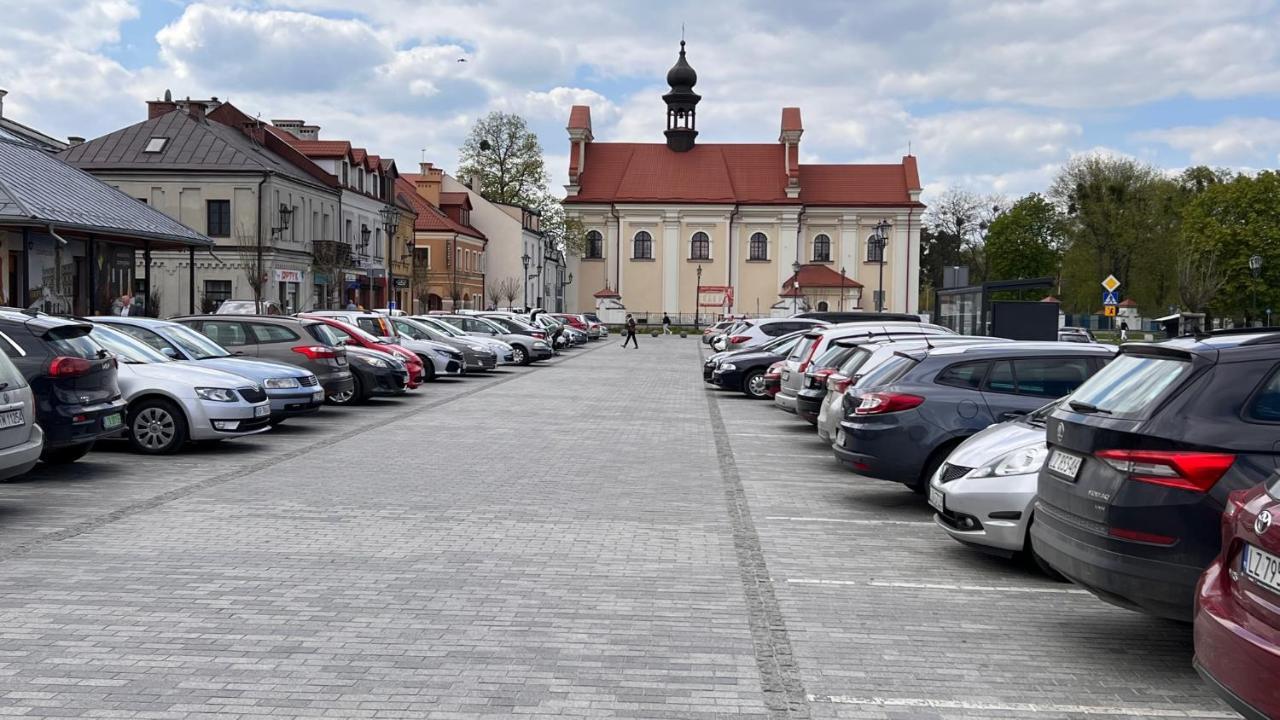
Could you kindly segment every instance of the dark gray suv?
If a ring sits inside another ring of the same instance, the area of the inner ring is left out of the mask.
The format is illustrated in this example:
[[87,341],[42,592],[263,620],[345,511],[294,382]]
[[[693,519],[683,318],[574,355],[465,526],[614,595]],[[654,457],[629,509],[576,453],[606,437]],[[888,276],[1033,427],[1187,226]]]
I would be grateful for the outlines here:
[[863,476],[903,483],[917,492],[924,492],[930,477],[959,443],[991,424],[1029,413],[1051,400],[1069,394],[1114,357],[1114,346],[1047,342],[1022,342],[938,347],[902,352],[877,369],[878,384],[859,388],[857,394],[845,394],[842,420],[832,450],[841,463]]

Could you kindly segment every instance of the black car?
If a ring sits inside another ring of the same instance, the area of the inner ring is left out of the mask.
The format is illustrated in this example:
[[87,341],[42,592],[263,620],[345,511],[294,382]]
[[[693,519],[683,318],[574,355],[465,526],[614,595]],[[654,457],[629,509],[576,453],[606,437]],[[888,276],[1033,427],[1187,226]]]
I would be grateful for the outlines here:
[[703,375],[706,382],[728,390],[739,390],[748,396],[757,399],[767,399],[771,397],[765,390],[764,375],[769,366],[784,359],[796,342],[805,334],[806,330],[801,330],[772,340],[760,346],[729,352],[718,358],[704,362]]
[[124,414],[127,406],[118,387],[116,358],[90,336],[92,324],[14,309],[0,309],[0,345],[29,383],[35,397],[37,420],[46,435],[41,459],[49,463],[72,463],[88,452],[98,438],[120,435],[124,428]]
[[350,391],[332,394],[328,396],[329,401],[337,405],[348,405],[366,402],[375,395],[398,395],[406,392],[409,378],[407,369],[398,357],[360,347],[348,346],[346,350],[354,384]]
[[808,311],[791,316],[797,318],[808,318],[822,320],[834,324],[839,324],[855,322],[880,321],[890,321],[921,322],[919,315],[907,313],[879,312],[870,311]]
[[856,351],[857,343],[842,344],[838,341],[825,352],[809,364],[805,371],[803,383],[796,397],[796,412],[797,416],[815,426],[827,391],[827,379]]
[[1161,343],[1126,343],[1115,362],[1080,388],[1048,418],[1049,455],[1039,477],[1032,535],[1035,552],[1057,571],[1111,603],[1153,615],[1185,621],[1192,620],[1195,582],[1221,549],[1221,517],[1229,493],[1259,485],[1280,463],[1280,333],[1255,330],[1184,338]]
[[1071,393],[1111,359],[1115,350],[1109,346],[1046,342],[953,345],[900,353],[877,369],[880,384],[844,394],[842,421],[832,448],[838,460],[862,476],[899,482],[922,494],[931,477],[952,450],[970,436],[992,424],[1031,412],[1052,400]]

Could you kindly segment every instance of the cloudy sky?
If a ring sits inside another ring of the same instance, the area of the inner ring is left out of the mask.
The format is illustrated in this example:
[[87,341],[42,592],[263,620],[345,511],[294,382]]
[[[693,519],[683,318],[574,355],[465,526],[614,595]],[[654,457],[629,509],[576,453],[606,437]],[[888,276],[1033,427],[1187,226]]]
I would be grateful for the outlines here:
[[911,146],[930,192],[952,184],[1013,195],[1045,188],[1056,167],[1073,154],[1104,148],[1173,169],[1196,163],[1251,169],[1280,167],[1280,0],[879,0],[567,2],[548,0],[289,0],[181,2],[166,0],[6,0],[0,32],[0,88],[9,90],[4,115],[57,135],[97,136],[145,118],[144,101],[171,89],[176,97],[219,96],[262,118],[299,118],[323,126],[321,138],[344,138],[411,167],[423,156],[451,170],[466,130],[477,117],[494,108],[523,114],[540,136],[557,189],[564,181],[568,108],[575,103],[591,104],[597,140],[662,141],[664,77],[674,60],[683,22],[699,81],[701,141],[775,142],[782,105],[800,105],[804,118],[803,160],[810,162],[895,161]]

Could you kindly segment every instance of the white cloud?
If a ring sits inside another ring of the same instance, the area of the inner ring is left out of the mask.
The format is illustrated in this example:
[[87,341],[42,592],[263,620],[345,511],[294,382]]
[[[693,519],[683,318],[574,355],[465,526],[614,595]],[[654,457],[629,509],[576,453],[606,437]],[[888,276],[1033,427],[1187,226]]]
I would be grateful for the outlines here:
[[1269,118],[1231,118],[1217,124],[1202,126],[1184,126],[1136,133],[1138,139],[1159,142],[1186,153],[1191,163],[1197,165],[1263,167],[1280,165],[1280,120]]

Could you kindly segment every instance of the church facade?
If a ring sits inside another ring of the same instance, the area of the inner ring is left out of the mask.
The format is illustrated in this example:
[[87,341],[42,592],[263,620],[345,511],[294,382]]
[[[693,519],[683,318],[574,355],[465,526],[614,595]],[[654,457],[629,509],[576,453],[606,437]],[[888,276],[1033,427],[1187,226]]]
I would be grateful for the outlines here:
[[875,310],[917,312],[921,214],[921,185],[915,157],[907,155],[897,164],[801,164],[799,143],[804,132],[799,107],[782,108],[777,143],[696,143],[697,75],[687,61],[683,40],[678,60],[668,73],[666,143],[607,143],[594,140],[589,106],[573,106],[569,117],[570,163],[564,206],[568,215],[581,221],[586,232],[585,248],[573,266],[576,309],[692,317],[698,304],[701,318],[728,315],[779,316],[805,310]]

